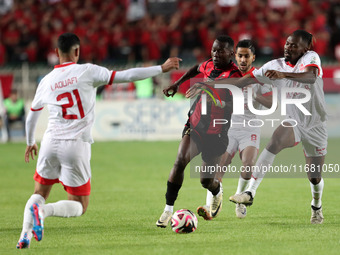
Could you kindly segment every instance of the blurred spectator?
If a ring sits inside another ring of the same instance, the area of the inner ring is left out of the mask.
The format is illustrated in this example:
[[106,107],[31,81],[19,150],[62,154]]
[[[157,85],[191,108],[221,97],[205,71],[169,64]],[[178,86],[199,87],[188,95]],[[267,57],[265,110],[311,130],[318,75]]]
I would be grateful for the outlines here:
[[[155,89],[158,84],[157,77],[153,77],[142,80],[133,82],[136,90],[136,98],[139,99],[149,99],[154,97],[155,95]],[[144,63],[144,65],[142,66],[146,67],[154,65],[154,63],[152,62],[147,62],[149,63]]]
[[136,95],[137,99],[146,99],[153,98],[155,94],[155,89],[156,81],[153,76],[152,78],[148,78],[144,80],[136,81],[134,83],[136,90]]
[[22,126],[23,134],[25,137],[25,109],[24,100],[19,98],[18,97],[18,93],[16,89],[12,89],[9,97],[4,100],[4,106],[6,110],[6,126],[8,135],[8,139],[10,139],[11,135],[10,130],[11,125],[16,122],[21,122]]
[[130,22],[136,21],[142,19],[146,14],[146,5],[145,0],[127,0],[127,21]]
[[4,65],[5,62],[6,52],[5,46],[2,44],[1,39],[1,35],[0,38],[0,66]]
[[340,3],[338,2],[333,2],[335,3],[331,4],[329,9],[328,16],[328,25],[331,31],[330,40],[330,44],[332,52],[340,62],[339,44],[340,46]]
[[1,0],[0,3],[0,15],[3,15],[10,11],[13,5],[13,0]]

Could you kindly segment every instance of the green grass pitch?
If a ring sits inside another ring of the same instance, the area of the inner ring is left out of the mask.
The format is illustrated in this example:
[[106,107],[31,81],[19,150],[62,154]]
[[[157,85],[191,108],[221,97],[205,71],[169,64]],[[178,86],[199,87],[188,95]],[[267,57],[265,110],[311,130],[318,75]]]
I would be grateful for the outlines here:
[[[36,161],[24,164],[25,144],[0,144],[0,165],[1,177],[0,200],[0,254],[219,254],[339,254],[340,236],[339,187],[339,179],[326,177],[323,198],[323,207],[325,220],[323,225],[313,225],[309,224],[311,194],[307,178],[266,178],[258,190],[254,205],[248,209],[248,216],[242,220],[236,218],[234,213],[235,205],[228,201],[228,197],[236,191],[237,178],[224,178],[224,200],[223,209],[218,218],[209,222],[199,218],[198,227],[195,233],[184,235],[175,234],[170,227],[162,229],[156,227],[155,223],[164,208],[165,198],[166,182],[178,148],[178,142],[98,142],[92,145],[92,191],[88,211],[82,217],[65,219],[61,218],[47,218],[45,222],[45,236],[41,242],[32,241],[30,249],[21,251],[14,249],[21,230],[23,210],[27,200],[33,192],[33,177]],[[197,207],[205,202],[205,190],[200,186],[199,179],[190,178],[190,172],[188,167],[182,189],[174,209],[186,208],[196,211]],[[300,145],[292,149],[287,149],[277,156],[275,164],[285,163],[304,164],[304,159]],[[330,139],[326,163],[340,163],[338,151],[340,139]],[[61,199],[66,199],[66,194],[60,185],[55,185],[47,202],[54,202]],[[236,158],[234,164],[241,164]]]

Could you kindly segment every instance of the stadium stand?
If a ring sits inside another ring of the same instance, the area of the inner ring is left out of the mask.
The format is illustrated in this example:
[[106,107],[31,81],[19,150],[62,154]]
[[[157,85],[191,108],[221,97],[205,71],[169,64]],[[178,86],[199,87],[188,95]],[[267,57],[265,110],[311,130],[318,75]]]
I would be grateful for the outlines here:
[[56,59],[51,50],[55,47],[52,43],[59,34],[66,31],[77,33],[82,42],[82,62],[88,61],[98,63],[106,62],[123,64],[164,59],[170,55],[178,55],[191,61],[201,61],[209,57],[211,46],[216,34],[224,33],[228,34],[236,41],[247,38],[255,40],[257,47],[257,56],[265,59],[281,56],[284,42],[288,34],[297,28],[305,29],[314,34],[317,39],[315,43],[315,49],[321,56],[335,60],[335,50],[340,43],[340,2],[333,0],[286,0],[282,1],[270,0],[251,0],[247,1],[233,0],[166,0],[162,1],[152,0],[102,0],[10,0],[1,2],[0,11],[0,65],[12,64],[28,61],[29,63],[48,62],[53,65]]

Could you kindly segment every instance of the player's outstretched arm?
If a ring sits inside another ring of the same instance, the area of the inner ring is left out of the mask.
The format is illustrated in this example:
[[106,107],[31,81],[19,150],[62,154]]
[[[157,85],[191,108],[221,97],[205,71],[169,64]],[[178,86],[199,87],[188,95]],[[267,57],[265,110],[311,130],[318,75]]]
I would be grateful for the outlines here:
[[32,160],[34,160],[34,156],[37,156],[38,147],[37,144],[35,144],[31,146],[27,145],[25,152],[25,162],[28,163],[29,163],[30,157],[31,155]]
[[173,97],[177,92],[180,85],[184,82],[194,77],[200,73],[198,69],[199,67],[199,65],[197,64],[189,69],[183,76],[171,85],[170,85],[166,88],[163,91],[164,95],[168,97],[171,96]]
[[318,68],[314,66],[308,66],[305,68],[305,72],[299,73],[280,72],[275,70],[270,70],[266,71],[265,76],[272,80],[279,79],[288,79],[296,81],[303,83],[311,84],[315,83],[316,80],[318,76],[318,72],[319,72]]
[[178,69],[179,67],[179,61],[181,61],[182,60],[176,57],[172,57],[174,58],[170,58],[161,65],[148,67],[134,68],[129,69],[115,72],[113,83],[130,82],[141,80],[143,80],[147,78],[153,77],[162,73],[163,72],[167,72],[173,69]]

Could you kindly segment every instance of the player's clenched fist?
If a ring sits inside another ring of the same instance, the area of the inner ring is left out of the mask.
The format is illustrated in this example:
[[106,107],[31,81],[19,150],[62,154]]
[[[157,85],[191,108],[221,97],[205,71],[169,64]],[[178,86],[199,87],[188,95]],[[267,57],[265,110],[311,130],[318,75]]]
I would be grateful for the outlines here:
[[179,69],[179,61],[182,61],[182,59],[176,57],[173,57],[169,58],[161,65],[162,69],[163,72],[167,72],[173,69]]

